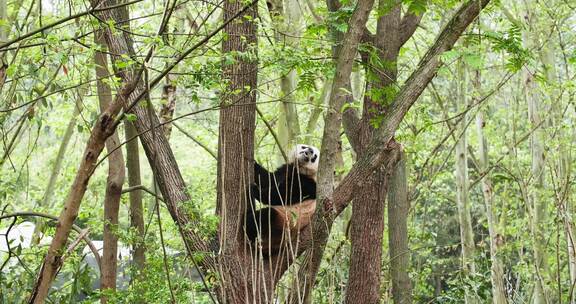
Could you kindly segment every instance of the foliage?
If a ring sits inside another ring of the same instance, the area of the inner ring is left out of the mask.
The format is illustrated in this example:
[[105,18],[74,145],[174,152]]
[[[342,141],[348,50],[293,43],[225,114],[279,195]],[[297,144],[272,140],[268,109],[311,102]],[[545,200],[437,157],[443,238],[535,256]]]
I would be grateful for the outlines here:
[[[495,212],[503,241],[501,255],[504,265],[510,303],[530,302],[535,280],[534,241],[531,232],[533,195],[545,201],[543,229],[546,240],[546,265],[543,276],[551,302],[570,300],[569,238],[566,228],[574,225],[574,146],[576,42],[574,10],[568,2],[556,0],[527,7],[524,1],[500,2],[471,26],[456,47],[440,56],[444,66],[406,117],[395,137],[403,146],[408,158],[411,208],[409,222],[411,273],[415,303],[462,303],[466,290],[474,293],[483,304],[491,300],[489,231],[480,178],[491,178]],[[122,55],[109,69],[139,65],[153,46],[155,52],[146,67],[151,80],[185,51],[222,23],[218,3],[179,1],[165,35],[156,35],[165,8],[156,1],[143,1],[130,6],[130,28],[88,15],[71,20],[0,49],[7,78],[0,90],[0,211],[3,215],[27,210],[59,215],[92,128],[99,114],[93,57],[98,48],[93,40],[94,31],[110,26],[116,35],[130,34],[135,41],[136,57]],[[348,22],[356,6],[355,1],[340,1],[342,8],[330,13],[322,1],[310,0],[310,6],[299,2],[304,18],[297,38],[277,29],[263,2],[259,3],[258,44],[243,53],[223,54],[219,47],[226,38],[221,32],[182,61],[172,73],[170,84],[176,87],[176,122],[188,135],[172,127],[170,142],[191,196],[184,209],[202,223],[193,228],[206,238],[215,235],[220,219],[215,214],[217,161],[206,150],[217,151],[219,97],[226,85],[220,70],[242,57],[258,61],[258,108],[264,115],[257,118],[255,158],[270,168],[282,162],[274,135],[262,121],[269,123],[276,134],[280,124],[282,90],[278,80],[295,70],[294,101],[302,131],[299,138],[320,147],[325,109],[321,93],[335,73],[332,51],[337,36],[349,30]],[[146,234],[143,238],[130,228],[128,195],[123,195],[117,233],[125,250],[142,238],[146,246],[147,264],[141,277],[125,255],[119,280],[125,275],[116,292],[104,291],[110,303],[132,303],[142,297],[149,303],[166,303],[171,301],[162,247],[167,248],[170,283],[177,302],[210,303],[208,294],[187,256],[178,230],[163,204],[159,204],[165,244],[161,244],[153,196],[144,193]],[[378,78],[395,63],[379,60],[379,50],[362,43],[359,51],[369,58],[364,64],[356,63],[352,78],[354,101],[343,107],[361,112],[364,96],[388,107],[460,1],[402,0],[402,11],[424,16],[414,36],[399,50],[398,83],[366,90],[360,97],[355,90]],[[21,303],[28,297],[47,247],[48,236],[55,234],[53,221],[44,228],[45,241],[39,246],[26,245],[22,240],[12,240],[12,255],[0,251],[0,265],[7,263],[0,274],[0,303]],[[341,303],[345,296],[351,245],[347,231],[350,214],[348,210],[335,223],[314,290],[314,303]],[[476,273],[468,277],[462,272],[459,224],[455,199],[455,142],[461,134],[452,130],[463,119],[469,144],[470,201],[474,235]],[[54,303],[97,303],[102,295],[97,286],[98,272],[86,262],[90,255],[82,243],[67,255],[49,299]],[[2,2],[7,8],[7,18],[0,21],[9,34],[0,44],[86,9],[86,3],[78,1],[43,1],[40,11],[36,0]],[[75,224],[89,230],[92,240],[102,240],[107,166],[103,161],[90,182]],[[73,132],[49,205],[41,205],[59,146],[71,121]],[[537,132],[545,148],[544,187],[537,187],[532,168],[531,135]],[[479,140],[474,130],[476,113],[485,114],[484,132],[489,146],[489,173],[478,170]],[[469,103],[464,113],[456,110],[457,93],[463,81],[456,70],[459,63],[465,65]],[[382,301],[390,301],[388,242],[383,242]],[[527,93],[537,96],[541,106],[542,125],[531,124],[528,114]],[[343,135],[343,163],[337,173],[346,173],[357,158]],[[152,173],[141,148],[142,184],[153,190]],[[163,105],[163,82],[149,93],[157,112]],[[388,6],[373,11],[366,29],[374,33],[377,18],[390,11]],[[279,284],[278,295],[289,293],[294,276],[291,272]],[[104,79],[116,94],[121,83],[117,74]],[[369,122],[378,129],[385,116],[378,115]],[[8,228],[13,219],[0,220],[0,232]],[[81,114],[73,121],[77,101],[84,105]],[[38,222],[38,218],[18,218],[17,223]],[[528,76],[533,76],[535,88],[528,88]],[[136,115],[126,114],[126,121],[136,121]],[[211,286],[216,276],[210,273],[207,284]],[[311,134],[303,128],[311,121]],[[309,12],[313,6],[318,19]]]

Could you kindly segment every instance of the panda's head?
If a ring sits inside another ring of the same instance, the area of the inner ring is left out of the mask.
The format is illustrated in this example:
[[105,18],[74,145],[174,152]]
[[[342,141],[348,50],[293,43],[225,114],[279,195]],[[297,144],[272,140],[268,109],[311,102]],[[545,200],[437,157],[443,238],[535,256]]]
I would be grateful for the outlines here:
[[315,179],[318,168],[318,166],[320,151],[315,147],[309,145],[299,144],[290,152],[289,157],[288,163],[297,164],[302,174],[307,175]]

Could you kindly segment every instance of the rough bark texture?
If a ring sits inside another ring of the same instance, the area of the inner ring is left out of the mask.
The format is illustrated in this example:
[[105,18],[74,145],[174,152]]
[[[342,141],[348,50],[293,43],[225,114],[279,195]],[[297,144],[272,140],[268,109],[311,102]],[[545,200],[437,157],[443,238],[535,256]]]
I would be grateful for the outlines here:
[[410,265],[410,252],[408,244],[408,227],[407,223],[410,204],[408,197],[408,187],[406,157],[403,151],[401,152],[400,159],[389,179],[388,196],[388,218],[390,261],[390,268],[392,283],[392,292],[394,303],[399,304],[408,304],[412,303],[412,284],[408,272]]
[[[116,290],[117,264],[118,235],[116,231],[118,227],[118,217],[122,188],[124,181],[125,174],[124,161],[121,148],[114,151],[119,145],[120,140],[116,131],[106,141],[106,149],[110,154],[108,158],[108,173],[104,203],[103,253],[102,254],[101,277],[101,292],[107,289]],[[98,97],[101,111],[103,111],[109,106],[112,101],[112,93],[108,84],[102,80],[109,75],[106,54],[102,52],[96,52],[94,59],[96,72]],[[101,32],[95,33],[95,43],[101,47],[104,47],[104,40]],[[101,303],[108,303],[107,296],[101,296]]]
[[[333,190],[335,165],[341,126],[341,111],[348,94],[342,89],[349,86],[349,79],[358,45],[363,34],[363,30],[375,0],[360,0],[349,22],[349,29],[344,37],[342,45],[338,52],[338,56],[328,109],[326,114],[319,166],[317,192],[318,200],[322,201],[331,196]],[[311,248],[309,264],[302,267],[299,276],[300,287],[291,298],[294,303],[304,302],[309,303],[311,299],[310,295],[321,259],[323,254],[324,246]],[[319,224],[320,230],[314,230],[315,235],[322,235],[322,239],[327,238],[331,226]],[[323,222],[321,215],[324,208],[316,208],[317,218],[314,222]]]
[[[349,282],[346,294],[346,303],[378,303],[380,299],[380,276],[387,178],[390,173],[383,167],[376,170],[365,182],[354,199],[357,203],[352,206],[351,231],[350,235],[352,243]],[[395,90],[397,75],[397,60],[402,41],[408,40],[401,38],[401,27],[402,21],[399,3],[382,0],[379,3],[379,10],[388,12],[378,18],[376,35],[367,40],[377,51],[377,59],[369,58],[367,54],[361,54],[366,66],[366,75],[370,75],[366,84],[364,103],[362,118],[355,130],[347,133],[360,140],[352,140],[354,149],[361,158],[370,142],[377,127],[373,124],[386,114],[386,105],[391,103],[394,94],[382,94],[382,92]]]
[[[176,103],[176,86],[174,83],[177,77],[173,74],[168,74],[166,77],[166,81],[163,87],[162,91],[161,108],[159,113],[160,121],[165,122],[170,121],[173,117],[175,109]],[[166,123],[162,128],[165,135],[169,140],[171,134],[172,128],[172,123]]]
[[[96,167],[98,157],[103,150],[106,139],[113,134],[117,125],[114,120],[120,111],[122,106],[126,107],[132,104],[136,98],[140,98],[144,88],[141,78],[141,70],[129,69],[117,71],[123,84],[109,108],[101,114],[92,131],[76,176],[65,202],[65,207],[59,217],[56,232],[45,259],[29,299],[29,303],[44,303],[50,287],[62,262],[63,248],[67,241],[71,227],[78,214],[81,201],[84,195],[90,178]],[[137,117],[136,126],[141,136],[148,158],[157,161],[158,167],[156,171],[158,183],[171,216],[178,225],[188,252],[196,251],[206,253],[210,252],[207,242],[193,230],[194,226],[190,219],[178,204],[188,200],[185,184],[179,172],[174,157],[162,132],[153,138],[148,129],[152,126],[145,109],[138,105],[130,109]],[[109,51],[112,55],[113,62],[122,60],[123,55],[134,56],[133,44],[128,31],[117,34],[113,34],[107,27],[104,32]],[[102,20],[120,20],[125,13],[126,6],[111,10],[103,10],[95,13]],[[206,254],[199,264],[207,269],[215,269],[214,260]],[[159,124],[157,116],[153,115],[152,120],[154,126]],[[188,50],[187,54],[206,41],[208,38]],[[92,6],[100,5],[99,1],[93,1]]]
[[56,275],[62,263],[62,259],[63,249],[67,241],[72,225],[78,214],[81,201],[85,193],[89,179],[96,168],[97,159],[104,147],[106,139],[114,133],[115,128],[114,119],[121,109],[121,105],[127,98],[130,93],[134,90],[135,84],[128,82],[122,88],[116,96],[115,100],[111,104],[100,116],[93,128],[81,161],[78,171],[65,202],[65,206],[59,217],[55,234],[47,254],[43,263],[36,283],[29,299],[29,303],[44,303],[52,282]]
[[[418,66],[401,88],[394,101],[387,111],[388,115],[384,118],[373,138],[364,155],[358,159],[348,174],[334,190],[327,199],[325,194],[320,196],[320,203],[309,231],[313,231],[313,243],[310,236],[303,238],[305,248],[309,248],[308,256],[305,260],[305,266],[299,270],[299,279],[303,287],[301,290],[307,291],[312,286],[319,267],[323,252],[333,220],[346,206],[353,195],[360,186],[360,181],[364,181],[373,170],[380,167],[384,163],[394,163],[398,153],[390,153],[398,147],[391,139],[403,118],[436,73],[441,64],[440,55],[451,48],[469,24],[477,17],[479,13],[490,1],[485,0],[467,2],[460,7],[436,39],[434,43],[421,60]],[[334,102],[331,97],[330,110],[326,118],[327,122],[335,118],[330,115],[337,115],[337,111],[332,114]],[[331,175],[329,166],[325,165],[320,168],[319,175]],[[339,128],[339,120],[336,116],[337,121],[325,125],[325,129],[330,128]],[[336,142],[337,138],[325,137],[324,140]],[[329,180],[329,176],[318,180],[323,181]],[[356,27],[353,22],[349,29]],[[337,95],[337,89],[332,93]],[[330,154],[322,156],[329,158]],[[328,168],[329,172],[322,172]],[[322,191],[328,190],[325,187]]]
[[[159,119],[153,112],[151,116],[145,107],[138,104],[130,109],[131,113],[135,114],[137,118],[134,123],[147,157],[150,163],[156,164],[155,172],[159,190],[162,194],[164,201],[171,216],[176,223],[183,237],[184,243],[189,253],[196,251],[204,253],[203,259],[198,262],[205,269],[215,269],[213,258],[207,253],[211,252],[208,243],[197,233],[193,229],[195,225],[184,210],[182,204],[190,199],[187,192],[185,183],[180,172],[172,151],[164,134],[154,127],[159,125]],[[104,32],[110,54],[113,62],[122,61],[124,55],[131,57],[135,55],[132,38],[127,30],[121,34],[113,33],[107,28]],[[145,90],[146,86],[139,76],[139,72],[134,69],[116,70],[116,74],[126,83],[137,81],[137,89],[130,95],[130,99],[122,100],[122,104],[126,110]],[[127,7],[121,7],[117,9],[98,12],[98,17],[103,20],[126,20],[122,17],[127,15]],[[92,6],[97,5],[97,1],[93,1]],[[151,133],[152,128],[156,134]]]
[[[220,120],[218,150],[217,195],[217,213],[222,221],[219,230],[221,279],[222,285],[218,295],[221,301],[227,303],[256,303],[269,302],[273,288],[263,275],[263,271],[252,265],[251,256],[245,247],[243,226],[246,209],[250,201],[248,190],[253,180],[253,167],[257,74],[258,68],[256,48],[257,42],[256,25],[252,20],[257,20],[257,6],[253,6],[241,17],[241,21],[230,23],[223,29],[227,38],[223,40],[222,48],[223,54],[249,53],[248,58],[236,56],[234,63],[223,65],[223,78],[227,83],[227,87],[221,98]],[[224,4],[224,20],[231,18],[245,6],[241,2],[228,0]]]

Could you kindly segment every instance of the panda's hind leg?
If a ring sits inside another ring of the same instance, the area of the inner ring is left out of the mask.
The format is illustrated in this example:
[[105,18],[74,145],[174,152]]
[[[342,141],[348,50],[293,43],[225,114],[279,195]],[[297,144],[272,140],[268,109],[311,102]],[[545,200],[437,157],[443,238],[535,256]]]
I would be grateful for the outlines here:
[[249,210],[249,214],[247,214],[246,219],[246,234],[252,243],[256,239],[259,234],[262,239],[267,239],[270,235],[274,236],[283,231],[275,231],[279,229],[277,229],[275,223],[279,220],[279,216],[276,211],[272,208],[263,208],[253,211]]

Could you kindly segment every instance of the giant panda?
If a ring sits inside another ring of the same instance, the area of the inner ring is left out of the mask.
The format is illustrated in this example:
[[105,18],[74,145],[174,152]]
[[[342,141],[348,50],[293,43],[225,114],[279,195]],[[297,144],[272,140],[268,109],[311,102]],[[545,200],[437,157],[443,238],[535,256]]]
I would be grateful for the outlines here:
[[[246,220],[246,235],[252,243],[259,234],[265,240],[277,243],[282,236],[288,221],[290,226],[297,225],[291,228],[301,229],[300,221],[291,219],[300,215],[309,216],[314,213],[316,194],[316,177],[319,159],[319,150],[315,147],[299,143],[288,155],[287,163],[276,169],[273,173],[268,171],[255,161],[254,166],[254,174],[255,180],[250,189],[251,200],[247,209]],[[271,207],[262,208],[256,211],[256,200]]]

